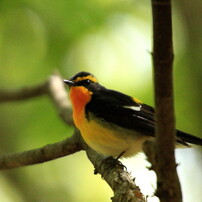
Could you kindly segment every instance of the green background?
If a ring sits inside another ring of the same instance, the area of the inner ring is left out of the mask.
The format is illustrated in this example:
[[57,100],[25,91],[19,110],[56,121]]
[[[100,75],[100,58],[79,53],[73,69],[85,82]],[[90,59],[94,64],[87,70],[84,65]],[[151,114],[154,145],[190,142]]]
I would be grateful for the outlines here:
[[[152,42],[152,22],[150,1],[124,0],[60,0],[56,1],[22,0],[0,0],[0,89],[14,89],[41,83],[56,71],[60,73],[62,77],[67,78],[78,72],[83,70],[92,72],[104,86],[124,92],[140,99],[147,104],[153,105],[153,91],[151,58]],[[87,158],[84,151],[79,153],[47,163],[0,172],[0,198],[2,202],[42,202],[69,201],[73,202],[108,201],[113,194],[109,187],[99,176],[93,176],[93,167]],[[175,50],[175,68],[174,75],[176,119],[178,128],[185,131],[202,137],[202,104],[201,100],[202,96],[202,36],[202,2],[198,0],[192,2],[184,0],[182,4],[174,2],[173,11],[174,44]],[[72,134],[73,130],[62,122],[48,97],[39,97],[33,99],[14,103],[5,103],[0,105],[0,154],[27,150],[39,147],[65,139]],[[202,179],[202,170],[201,149],[185,149],[177,152],[177,158],[180,165],[179,172],[185,196],[185,201],[201,202],[200,190]],[[133,173],[147,195],[149,189],[154,191],[154,174],[146,170],[144,160],[136,160],[140,157],[133,159],[129,159],[124,161]],[[147,188],[141,185],[143,181],[147,183]],[[157,198],[150,198],[149,201],[157,201]]]

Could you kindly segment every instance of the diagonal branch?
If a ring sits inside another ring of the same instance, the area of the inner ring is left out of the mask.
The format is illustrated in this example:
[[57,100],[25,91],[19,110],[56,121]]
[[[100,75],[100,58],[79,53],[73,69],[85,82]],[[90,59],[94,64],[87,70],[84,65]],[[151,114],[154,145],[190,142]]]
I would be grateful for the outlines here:
[[124,170],[124,166],[118,161],[117,161],[115,166],[111,166],[114,164],[115,159],[111,158],[107,158],[101,155],[99,155],[94,151],[91,148],[87,147],[86,150],[87,156],[94,166],[96,171],[101,174],[102,178],[107,182],[114,192],[114,196],[112,199],[113,202],[146,202],[145,198],[142,194],[139,187],[135,184],[135,182],[132,177],[128,172]]
[[41,163],[42,163],[62,157],[75,153],[81,150],[83,150],[82,145],[78,140],[78,131],[76,131],[74,135],[71,137],[63,141],[52,144],[47,145],[43,147],[27,151],[15,153],[1,155],[0,158],[0,170],[15,168],[30,165]]

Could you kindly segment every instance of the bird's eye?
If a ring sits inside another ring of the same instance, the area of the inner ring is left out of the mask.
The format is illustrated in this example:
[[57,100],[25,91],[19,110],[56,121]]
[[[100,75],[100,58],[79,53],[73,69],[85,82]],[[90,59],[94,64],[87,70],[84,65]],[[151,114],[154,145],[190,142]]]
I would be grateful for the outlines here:
[[77,83],[78,86],[88,86],[91,82],[91,80],[87,79],[85,80],[83,80]]
[[92,82],[88,79],[84,81],[86,81],[86,84],[90,84]]
[[91,82],[91,80],[87,79],[83,81],[83,85],[86,86],[88,86]]

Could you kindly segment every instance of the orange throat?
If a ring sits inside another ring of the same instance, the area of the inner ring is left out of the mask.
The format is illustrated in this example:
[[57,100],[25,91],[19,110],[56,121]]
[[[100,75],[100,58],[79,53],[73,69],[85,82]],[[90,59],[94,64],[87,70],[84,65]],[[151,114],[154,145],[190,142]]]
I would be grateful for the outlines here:
[[75,87],[71,87],[70,90],[70,97],[73,107],[73,117],[75,125],[76,125],[79,129],[81,125],[85,118],[85,108],[86,104],[90,101],[92,94],[93,93],[84,87],[82,86],[77,86]]

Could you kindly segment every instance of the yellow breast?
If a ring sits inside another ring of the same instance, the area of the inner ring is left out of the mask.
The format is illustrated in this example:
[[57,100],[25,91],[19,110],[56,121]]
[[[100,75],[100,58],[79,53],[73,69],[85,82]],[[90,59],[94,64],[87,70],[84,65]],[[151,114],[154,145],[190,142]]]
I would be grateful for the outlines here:
[[98,121],[94,120],[89,121],[85,118],[82,124],[81,124],[79,129],[80,129],[82,136],[87,144],[93,149],[99,153],[100,153],[107,156],[112,156],[116,157],[117,156],[124,151],[126,152],[122,155],[125,157],[133,156],[137,153],[142,151],[142,146],[143,142],[148,138],[145,136],[143,136],[139,133],[116,126],[112,124],[103,124]]

